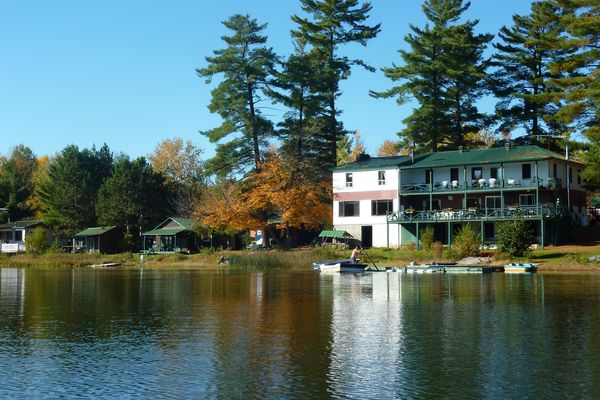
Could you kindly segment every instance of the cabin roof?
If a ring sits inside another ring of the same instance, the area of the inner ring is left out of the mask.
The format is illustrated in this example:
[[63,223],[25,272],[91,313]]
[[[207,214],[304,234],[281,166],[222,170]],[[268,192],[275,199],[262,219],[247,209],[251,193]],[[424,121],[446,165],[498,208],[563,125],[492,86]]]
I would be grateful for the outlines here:
[[17,221],[9,222],[4,224],[0,224],[0,230],[13,229],[25,229],[39,225],[43,224],[43,222],[39,220],[19,220],[21,221]]
[[99,227],[91,227],[84,230],[74,235],[76,237],[97,236],[101,235],[117,227],[115,226],[103,226]]
[[323,230],[319,235],[319,237],[332,238],[345,238],[343,239],[349,238],[353,238],[353,236],[347,232],[346,231],[336,230]]

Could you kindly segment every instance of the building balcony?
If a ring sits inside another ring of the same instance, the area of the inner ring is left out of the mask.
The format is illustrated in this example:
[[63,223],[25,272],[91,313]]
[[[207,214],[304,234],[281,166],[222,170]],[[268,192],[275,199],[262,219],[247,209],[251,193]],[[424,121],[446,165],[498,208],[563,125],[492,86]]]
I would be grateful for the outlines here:
[[485,209],[471,208],[465,209],[419,210],[407,209],[400,212],[392,212],[387,214],[387,223],[414,223],[423,222],[430,223],[489,221],[493,222],[520,219],[538,220],[556,217],[555,209],[545,206],[511,206],[505,208]]
[[513,179],[509,178],[505,179],[486,179],[474,180],[469,183],[457,181],[446,181],[436,182],[432,185],[427,183],[416,183],[402,184],[400,192],[404,195],[432,193],[448,193],[460,191],[462,192],[511,190],[532,189],[538,188],[543,189],[557,189],[562,187],[560,179],[551,178],[547,179],[533,177],[529,179]]

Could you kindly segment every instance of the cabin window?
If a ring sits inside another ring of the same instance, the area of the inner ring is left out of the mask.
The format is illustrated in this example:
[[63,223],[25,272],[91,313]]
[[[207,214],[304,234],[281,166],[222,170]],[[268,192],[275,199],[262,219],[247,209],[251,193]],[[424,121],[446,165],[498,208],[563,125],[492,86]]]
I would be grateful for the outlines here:
[[346,187],[352,187],[353,185],[353,174],[351,173],[346,173],[346,177],[345,184],[346,182]]
[[472,170],[472,180],[479,181],[477,180],[482,179],[483,176],[481,167],[473,167]]
[[19,242],[23,240],[23,232],[20,230],[15,230],[14,233],[14,240]]
[[531,164],[522,164],[522,179],[531,179]]
[[372,200],[372,206],[371,215],[374,216],[380,216],[385,215],[389,212],[392,212],[393,205],[393,201],[391,200]]
[[380,185],[384,185],[386,184],[385,171],[378,171],[378,184]]
[[557,173],[557,165],[555,162],[553,165],[553,176],[554,178],[558,178]]
[[349,201],[345,202],[340,202],[339,205],[339,216],[342,217],[352,217],[359,216],[360,212],[360,203],[357,201]]
[[450,181],[458,181],[459,179],[459,173],[458,168],[451,168],[450,171]]
[[535,204],[535,194],[522,194],[520,195],[519,196],[519,205],[522,206],[534,206]]
[[577,172],[577,184],[580,185],[581,185],[581,174],[580,176],[581,171],[579,169]]
[[490,170],[490,178],[497,179],[498,179],[498,167],[491,167]]
[[497,209],[501,208],[501,197],[499,196],[486,196],[485,199],[485,205],[487,209]]

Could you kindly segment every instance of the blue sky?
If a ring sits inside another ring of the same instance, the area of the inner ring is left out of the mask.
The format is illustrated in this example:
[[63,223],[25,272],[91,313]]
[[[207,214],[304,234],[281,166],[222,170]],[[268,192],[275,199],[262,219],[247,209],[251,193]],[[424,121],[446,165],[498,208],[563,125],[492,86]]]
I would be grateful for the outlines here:
[[[4,0],[0,2],[0,154],[7,154],[14,145],[21,143],[29,145],[37,155],[52,155],[71,143],[88,147],[106,142],[113,151],[126,153],[134,157],[151,153],[159,142],[167,138],[180,137],[191,140],[205,150],[205,158],[212,154],[213,146],[197,132],[219,125],[219,117],[208,112],[211,86],[195,75],[195,68],[206,66],[205,57],[224,45],[220,38],[225,33],[221,21],[236,13],[244,13],[268,24],[269,43],[279,55],[288,55],[291,49],[289,30],[294,27],[290,19],[292,13],[301,13],[299,1],[252,0],[190,1],[56,1]],[[344,112],[341,117],[347,128],[359,130],[368,150],[373,153],[385,139],[395,140],[404,118],[410,114],[412,105],[397,106],[393,99],[378,100],[368,97],[368,89],[385,90],[392,85],[381,72],[371,73],[355,69],[350,79],[342,84],[343,93],[339,103]],[[409,29],[408,24],[424,24],[420,1],[404,0],[373,0],[372,23],[382,23],[382,32],[366,46],[347,46],[340,51],[350,57],[359,57],[378,68],[402,62],[396,50],[405,46],[403,39]],[[494,33],[503,25],[511,25],[511,15],[528,13],[530,0],[472,0],[471,8],[464,14],[467,19],[479,18],[478,31]],[[492,111],[493,101],[488,99],[481,102],[482,111]]]

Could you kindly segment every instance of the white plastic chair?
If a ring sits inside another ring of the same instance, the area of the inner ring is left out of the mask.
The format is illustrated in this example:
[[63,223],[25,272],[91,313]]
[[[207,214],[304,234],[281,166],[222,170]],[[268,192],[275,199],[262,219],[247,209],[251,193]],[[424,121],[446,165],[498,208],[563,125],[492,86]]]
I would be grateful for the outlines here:
[[444,189],[448,188],[448,181],[442,181],[442,186]]
[[452,183],[452,187],[453,189],[457,189],[458,187],[458,182],[457,180],[453,180]]
[[489,181],[489,185],[491,188],[495,187],[496,179],[494,178],[490,178]]

